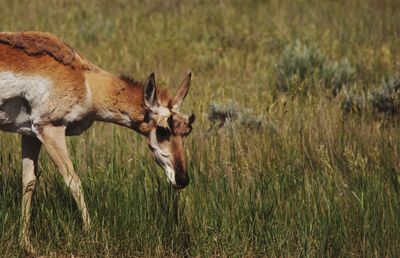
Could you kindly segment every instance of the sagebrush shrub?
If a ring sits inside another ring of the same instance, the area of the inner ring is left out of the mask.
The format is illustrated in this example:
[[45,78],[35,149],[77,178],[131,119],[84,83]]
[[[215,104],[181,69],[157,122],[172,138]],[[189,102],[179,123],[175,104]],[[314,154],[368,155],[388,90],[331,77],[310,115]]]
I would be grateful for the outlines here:
[[236,120],[236,119],[238,115],[236,104],[231,101],[231,102],[223,104],[214,103],[214,102],[209,105],[208,115],[208,119],[214,124],[218,124],[220,127],[224,127],[229,121]]
[[350,82],[354,74],[355,70],[347,58],[345,58],[339,61],[326,61],[323,66],[321,73],[321,78],[325,86],[331,89],[334,96],[336,96],[345,84]]
[[348,93],[346,93],[341,105],[342,112],[347,114],[351,112],[358,113],[365,109],[365,99],[362,95],[352,92]]
[[374,112],[376,114],[380,113],[385,114],[392,116],[398,115],[400,112],[400,77],[396,76],[393,76],[387,79],[383,79],[381,83],[379,84],[377,89],[367,91],[368,97],[361,94],[352,92],[348,93],[346,92],[343,99],[341,107],[344,113],[355,112],[360,112],[366,109],[366,107],[370,107]]
[[[286,47],[276,63],[277,84],[277,88],[282,91],[296,91],[300,88],[308,89],[318,84],[325,86],[327,88],[331,89],[334,96],[340,91],[344,84],[350,82],[353,77],[355,70],[347,58],[337,61],[329,60],[321,50],[314,46],[309,46],[298,41],[294,43],[290,44]],[[301,84],[308,79],[307,83],[313,83],[306,88]]]
[[226,126],[231,123],[238,126],[247,128],[252,129],[259,130],[263,128],[265,123],[265,118],[261,115],[255,115],[252,109],[248,109],[239,108],[239,105],[230,100],[229,102],[221,104],[213,102],[209,106],[208,114],[208,118],[214,126],[221,128]]
[[370,94],[370,98],[372,106],[376,111],[390,115],[395,115],[400,113],[400,77],[396,76],[392,76],[391,78],[383,80],[380,88],[374,91]]
[[[324,64],[326,57],[322,54],[320,50],[314,47],[309,47],[297,40],[294,44],[290,44],[285,48],[278,61],[276,65],[277,75],[277,85],[279,90],[286,91],[293,90],[297,81],[304,81],[308,77],[313,75],[316,71],[321,70]],[[299,78],[295,80],[293,78]]]

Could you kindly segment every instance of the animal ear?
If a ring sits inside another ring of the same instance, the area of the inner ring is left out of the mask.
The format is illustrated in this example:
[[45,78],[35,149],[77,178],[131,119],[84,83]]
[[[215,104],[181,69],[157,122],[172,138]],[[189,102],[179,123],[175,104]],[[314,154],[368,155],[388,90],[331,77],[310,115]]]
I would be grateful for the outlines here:
[[190,115],[190,117],[188,119],[188,124],[191,125],[194,123],[195,119],[195,115],[194,114]]
[[188,74],[182,82],[173,100],[172,104],[173,110],[178,111],[188,92],[190,84],[191,76],[191,72],[188,73]]
[[155,77],[154,73],[151,73],[149,77],[147,79],[144,85],[144,99],[145,105],[149,108],[157,106],[156,89],[155,81]]

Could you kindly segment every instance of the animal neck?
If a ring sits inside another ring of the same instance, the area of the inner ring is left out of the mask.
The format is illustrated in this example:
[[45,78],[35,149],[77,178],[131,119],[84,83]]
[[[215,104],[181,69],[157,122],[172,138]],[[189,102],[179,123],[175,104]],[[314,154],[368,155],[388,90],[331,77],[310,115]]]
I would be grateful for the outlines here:
[[144,107],[143,92],[143,86],[139,83],[132,84],[122,79],[102,71],[100,72],[88,72],[86,75],[86,82],[92,93],[92,100],[95,120],[117,124],[134,130],[141,134],[146,135],[148,132],[149,125],[145,122],[145,115],[146,111]]

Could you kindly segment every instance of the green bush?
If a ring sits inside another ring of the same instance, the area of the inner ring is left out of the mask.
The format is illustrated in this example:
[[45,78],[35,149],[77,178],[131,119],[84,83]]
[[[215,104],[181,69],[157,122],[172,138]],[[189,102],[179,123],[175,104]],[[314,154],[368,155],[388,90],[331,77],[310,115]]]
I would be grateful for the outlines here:
[[355,112],[361,112],[367,108],[367,106],[373,110],[375,115],[380,114],[385,114],[391,116],[395,116],[400,113],[400,78],[397,76],[393,76],[382,80],[377,89],[367,91],[368,97],[364,96],[367,94],[363,94],[352,92],[348,92],[344,93],[344,98],[342,102],[341,108],[344,113]]
[[[314,46],[309,46],[297,40],[296,42],[287,46],[278,60],[276,65],[277,81],[277,88],[282,91],[298,91],[300,87],[308,90],[312,86],[320,84],[331,90],[334,96],[340,91],[343,85],[351,81],[355,70],[347,58],[337,61],[329,60],[321,50]],[[304,87],[303,83],[308,84]]]
[[334,96],[336,96],[345,84],[351,81],[352,78],[355,71],[348,59],[345,58],[339,61],[326,61],[323,66],[321,73],[321,77],[323,81],[325,86],[331,89]]
[[235,103],[231,102],[223,104],[219,104],[214,102],[209,105],[208,115],[208,119],[215,125],[216,123],[218,127],[223,127],[228,123],[233,120],[236,120],[238,116],[237,108]]
[[376,111],[390,115],[395,115],[399,114],[400,110],[400,78],[397,76],[393,76],[393,77],[383,80],[380,88],[376,90],[371,93],[370,98],[372,106]]
[[228,124],[250,129],[259,130],[263,128],[265,123],[263,115],[255,115],[253,110],[248,108],[244,109],[239,107],[239,105],[232,101],[221,104],[213,102],[209,106],[208,115],[208,119],[213,123],[213,127],[222,128],[228,125]]
[[345,95],[341,105],[342,112],[346,114],[351,112],[358,113],[365,109],[365,103],[366,103],[365,99],[362,95],[352,92],[348,93],[345,93]]
[[298,41],[294,43],[289,45],[285,48],[276,65],[278,83],[277,85],[279,90],[286,91],[292,91],[297,86],[299,81],[304,81],[308,77],[310,77],[318,71],[322,70],[324,64],[326,59],[325,55],[318,49],[314,47],[309,47]]

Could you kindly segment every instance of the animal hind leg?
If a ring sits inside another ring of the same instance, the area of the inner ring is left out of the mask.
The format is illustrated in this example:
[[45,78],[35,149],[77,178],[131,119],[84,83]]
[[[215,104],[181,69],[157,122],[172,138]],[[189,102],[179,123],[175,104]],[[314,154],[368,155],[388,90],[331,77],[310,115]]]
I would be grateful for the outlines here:
[[31,211],[32,197],[37,180],[38,164],[38,159],[41,147],[41,143],[38,139],[34,137],[22,136],[22,161],[23,165],[22,178],[23,187],[22,208],[22,215],[21,220],[22,226],[20,242],[21,240],[21,246],[29,253],[33,253],[35,252],[30,240],[29,235],[29,228],[31,215]]
[[70,190],[75,200],[82,215],[84,229],[89,231],[90,227],[90,219],[85,201],[80,178],[76,173],[74,169],[73,164],[69,156],[65,136],[66,126],[56,126],[48,125],[41,128],[39,138],[42,142],[44,146],[50,157],[57,167]]

